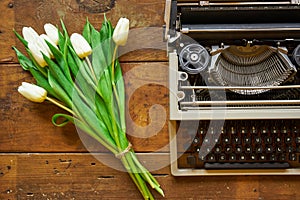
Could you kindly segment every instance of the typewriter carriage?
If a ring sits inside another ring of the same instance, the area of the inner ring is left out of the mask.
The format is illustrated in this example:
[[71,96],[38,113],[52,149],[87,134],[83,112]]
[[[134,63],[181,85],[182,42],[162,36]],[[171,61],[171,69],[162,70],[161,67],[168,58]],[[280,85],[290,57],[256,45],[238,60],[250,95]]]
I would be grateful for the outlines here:
[[[165,36],[168,42],[170,73],[170,80],[169,85],[173,93],[181,95],[177,99],[170,96],[170,102],[171,118],[177,119],[191,114],[197,110],[215,112],[214,105],[218,105],[216,110],[221,110],[219,104],[224,104],[224,112],[228,113],[227,117],[240,119],[245,107],[249,110],[256,112],[256,119],[267,110],[269,114],[263,115],[267,118],[278,117],[277,112],[283,113],[284,108],[287,112],[282,117],[293,118],[299,116],[300,110],[293,114],[300,104],[300,88],[297,68],[299,68],[300,46],[300,7],[297,1],[288,2],[284,1],[269,2],[247,1],[209,1],[205,3],[196,1],[171,1],[167,0],[165,16],[166,23]],[[216,99],[212,101],[210,96],[212,92],[208,90],[213,90],[214,95],[218,91],[227,97],[221,97],[223,102]],[[188,78],[184,80],[180,79],[178,74],[184,74]],[[202,96],[205,89],[207,91],[205,98],[198,95],[199,92]],[[284,99],[282,93],[289,95]]]

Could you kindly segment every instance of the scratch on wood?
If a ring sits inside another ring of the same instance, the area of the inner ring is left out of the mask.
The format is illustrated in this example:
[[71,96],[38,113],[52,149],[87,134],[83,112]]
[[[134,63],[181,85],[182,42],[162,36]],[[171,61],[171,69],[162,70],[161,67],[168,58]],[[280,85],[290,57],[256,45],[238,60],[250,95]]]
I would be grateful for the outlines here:
[[101,175],[103,176],[99,176],[98,179],[111,179],[115,177],[112,175]]
[[71,159],[67,160],[63,159],[65,160],[62,159],[59,159],[60,163],[67,163],[67,167],[66,165],[65,169],[71,168],[70,167],[72,164],[72,160]]
[[68,160],[64,159],[60,159],[58,160],[62,163],[69,163],[73,161],[70,159]]
[[[0,59],[0,63],[11,62],[13,61],[13,57],[11,56],[8,57]],[[0,33],[3,33],[1,31],[0,29]]]
[[152,173],[153,176],[156,177],[168,177],[170,175],[168,174],[156,174]]
[[27,192],[27,197],[33,197],[35,195],[33,193],[29,192],[28,194]]

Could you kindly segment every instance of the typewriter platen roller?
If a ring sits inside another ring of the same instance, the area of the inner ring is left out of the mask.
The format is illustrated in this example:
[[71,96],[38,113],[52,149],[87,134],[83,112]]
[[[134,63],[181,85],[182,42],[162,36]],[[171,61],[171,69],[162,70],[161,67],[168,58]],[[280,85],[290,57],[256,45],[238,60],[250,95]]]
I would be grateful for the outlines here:
[[[285,125],[278,122],[285,123],[292,119],[294,124],[300,123],[300,1],[296,0],[290,1],[239,1],[235,0],[229,1],[215,0],[209,1],[177,0],[166,0],[165,19],[166,23],[164,37],[168,45],[169,68],[170,108],[170,140],[174,141],[180,125],[192,121],[203,121],[200,125],[209,121],[224,121],[215,130],[223,130],[226,124],[242,124],[248,130],[252,129],[247,124],[256,127],[255,123],[270,124],[272,120],[277,120],[278,131]],[[188,166],[191,153],[183,153],[190,148],[181,149],[181,141],[171,142],[171,149],[172,171],[174,175],[200,175],[219,174],[220,171],[202,169],[203,166],[219,166],[204,161],[209,152],[201,157],[199,152],[195,166],[190,166],[191,170],[181,170],[179,165]],[[271,169],[274,165],[269,161],[260,163],[243,161],[241,166],[256,166]],[[282,168],[289,168],[290,165],[277,160],[272,160]],[[179,148],[182,153],[185,161],[177,160]],[[300,169],[295,171],[283,170],[289,173],[300,173]],[[198,136],[201,126],[197,127],[194,134]],[[231,174],[245,173],[240,171],[236,172],[229,169]],[[211,149],[215,148],[217,142],[213,142]],[[239,162],[228,167],[240,166]],[[260,172],[254,170],[253,173],[260,174]],[[299,157],[298,152],[292,152]],[[217,135],[221,137],[222,131]],[[194,170],[199,166],[200,170]],[[227,164],[221,165],[226,168]],[[273,171],[272,175],[278,173]]]

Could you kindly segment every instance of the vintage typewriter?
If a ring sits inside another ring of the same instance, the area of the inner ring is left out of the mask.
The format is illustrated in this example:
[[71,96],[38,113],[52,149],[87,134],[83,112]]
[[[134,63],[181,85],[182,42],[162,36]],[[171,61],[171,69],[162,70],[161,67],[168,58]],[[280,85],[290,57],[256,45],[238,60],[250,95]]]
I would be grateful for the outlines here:
[[190,0],[166,0],[164,37],[167,42],[169,61],[170,115],[169,132],[170,137],[171,169],[173,175],[216,175],[259,174],[300,174],[300,35],[300,0],[294,0],[256,1],[252,0],[242,1],[233,0],[229,1],[221,0],[198,1]]

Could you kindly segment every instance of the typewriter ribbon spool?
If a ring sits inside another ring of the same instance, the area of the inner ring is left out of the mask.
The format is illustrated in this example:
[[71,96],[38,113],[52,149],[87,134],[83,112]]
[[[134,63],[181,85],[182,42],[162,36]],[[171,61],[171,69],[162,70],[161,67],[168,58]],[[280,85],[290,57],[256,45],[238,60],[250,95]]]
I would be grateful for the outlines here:
[[206,49],[202,46],[198,44],[190,44],[186,46],[180,51],[179,58],[180,65],[182,69],[191,74],[198,74],[203,71],[208,67],[210,60],[210,56]]

